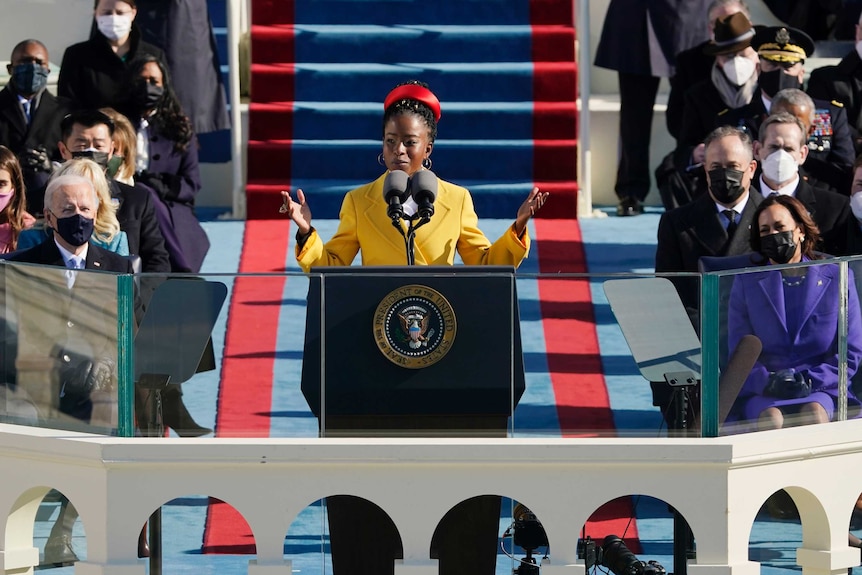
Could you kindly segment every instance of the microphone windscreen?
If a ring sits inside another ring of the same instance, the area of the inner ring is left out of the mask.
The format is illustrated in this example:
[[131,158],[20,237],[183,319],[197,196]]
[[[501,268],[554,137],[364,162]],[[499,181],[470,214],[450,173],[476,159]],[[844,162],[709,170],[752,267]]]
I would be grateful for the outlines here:
[[384,199],[388,202],[393,196],[397,196],[402,199],[403,199],[406,193],[408,185],[408,176],[406,172],[397,170],[388,173],[384,180],[383,189]]
[[411,185],[412,195],[417,202],[423,199],[427,199],[431,204],[435,201],[438,189],[438,179],[432,171],[428,170],[419,170],[413,175]]

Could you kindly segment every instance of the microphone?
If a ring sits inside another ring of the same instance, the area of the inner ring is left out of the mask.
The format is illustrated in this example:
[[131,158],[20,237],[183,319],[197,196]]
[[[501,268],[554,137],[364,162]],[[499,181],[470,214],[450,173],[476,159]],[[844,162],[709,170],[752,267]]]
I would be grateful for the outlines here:
[[417,214],[424,219],[429,219],[434,213],[434,203],[438,189],[438,180],[435,174],[428,170],[420,170],[415,173],[411,180],[411,193],[418,206]]
[[396,170],[388,173],[384,179],[383,188],[383,192],[384,198],[388,205],[387,214],[397,226],[403,215],[402,201],[406,198],[408,183],[408,175],[405,171]]

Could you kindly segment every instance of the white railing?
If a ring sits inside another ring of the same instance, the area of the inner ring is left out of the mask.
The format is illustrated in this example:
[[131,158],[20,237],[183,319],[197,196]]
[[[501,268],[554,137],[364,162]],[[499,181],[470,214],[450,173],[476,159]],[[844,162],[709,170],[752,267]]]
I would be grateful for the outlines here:
[[231,126],[232,187],[231,185],[232,211],[231,217],[237,219],[244,219],[246,215],[246,198],[245,191],[246,179],[244,166],[245,144],[241,107],[240,74],[240,41],[242,37],[250,28],[249,0],[227,0],[229,86],[231,107],[230,106]]
[[144,575],[146,566],[135,555],[141,526],[154,509],[178,497],[202,493],[228,502],[246,519],[255,537],[257,556],[248,565],[249,575],[290,575],[292,558],[283,555],[284,538],[293,519],[308,505],[328,495],[347,494],[367,498],[390,515],[402,539],[404,559],[396,563],[396,575],[434,575],[437,562],[428,558],[429,542],[441,517],[454,505],[476,495],[499,494],[526,504],[544,525],[550,544],[550,564],[542,566],[543,575],[583,574],[575,543],[584,522],[604,503],[625,495],[642,494],[663,500],[679,511],[689,523],[697,543],[697,558],[687,566],[692,575],[757,575],[760,565],[748,560],[749,537],[757,512],[769,495],[783,487],[794,497],[803,523],[803,541],[796,558],[805,575],[842,575],[859,561],[859,550],[847,546],[848,519],[859,492],[858,470],[862,468],[862,420],[713,439],[295,439],[127,439],[0,425],[0,465],[4,471],[0,506],[8,515],[1,532],[0,572],[26,574],[39,559],[32,538],[37,507],[49,487],[62,491],[78,509],[86,531],[87,559],[75,565],[77,575]]

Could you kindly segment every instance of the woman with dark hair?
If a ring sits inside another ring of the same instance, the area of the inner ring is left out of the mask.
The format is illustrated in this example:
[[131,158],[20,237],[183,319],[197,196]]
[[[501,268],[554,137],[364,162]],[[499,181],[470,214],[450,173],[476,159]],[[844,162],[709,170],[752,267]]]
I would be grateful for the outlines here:
[[35,222],[35,218],[26,211],[26,196],[22,170],[16,155],[4,146],[0,145],[0,254],[10,253],[16,249],[19,235],[23,230],[32,226]]
[[[280,211],[289,215],[298,227],[296,257],[305,272],[313,266],[349,265],[361,250],[363,265],[390,265],[407,263],[401,234],[392,224],[384,197],[384,185],[390,173],[401,171],[410,177],[431,167],[431,155],[437,135],[437,124],[441,116],[440,102],[425,83],[414,80],[397,86],[387,95],[384,103],[382,151],[377,160],[386,170],[377,180],[348,192],[342,204],[339,227],[335,235],[325,244],[311,225],[311,212],[302,189],[297,191],[297,202],[291,199],[289,192],[282,192],[284,203]],[[519,209],[514,224],[492,244],[478,228],[478,220],[469,190],[442,180],[437,180],[436,211],[426,226],[415,229],[415,263],[421,265],[452,265],[457,251],[465,264],[519,265],[529,251],[528,221],[543,205],[548,196],[534,187]],[[405,216],[410,217],[417,213],[418,207],[413,197],[407,197],[402,207]]]
[[121,102],[121,90],[124,74],[130,62],[144,55],[150,55],[164,63],[165,57],[162,49],[141,40],[141,34],[134,22],[137,12],[136,0],[94,0],[94,25],[89,40],[67,47],[63,57],[58,82],[58,96],[69,98],[79,108],[94,109],[104,107],[115,107]]
[[[841,296],[839,265],[822,263],[817,265],[792,267],[742,274],[735,277],[731,291],[728,313],[729,350],[735,350],[743,336],[753,334],[761,340],[763,349],[734,406],[735,418],[756,423],[758,429],[770,429],[793,425],[827,422],[833,419],[839,393],[839,340],[838,325]],[[788,195],[774,195],[765,199],[755,211],[750,240],[752,250],[760,255],[762,265],[798,264],[823,259],[823,255],[815,251],[820,232],[801,202]],[[862,355],[862,321],[856,289],[849,289],[847,296],[847,379],[857,372]],[[855,412],[861,403],[848,387],[847,392],[848,407]],[[848,285],[853,286],[852,276]]]
[[[293,201],[288,192],[282,192],[284,204],[279,211],[289,215],[297,227],[296,259],[305,271],[315,266],[349,266],[360,250],[363,265],[397,265],[407,263],[406,237],[415,228],[415,264],[420,265],[452,265],[457,253],[466,265],[520,265],[529,250],[528,221],[542,206],[548,195],[534,188],[520,207],[515,221],[494,244],[478,228],[478,221],[470,193],[464,188],[436,178],[429,170],[441,112],[439,101],[424,82],[412,81],[397,86],[385,97],[382,127],[382,150],[377,159],[385,171],[378,179],[347,193],[342,204],[339,227],[332,239],[325,244],[311,225],[311,212],[303,192],[297,191],[298,201]],[[402,556],[397,533],[393,533],[391,521],[380,508],[358,497],[328,497],[327,504],[333,570],[335,574],[392,574],[395,559]],[[431,541],[431,557],[439,559],[440,574],[465,573],[487,575],[494,574],[501,502],[498,496],[484,495],[461,503],[444,517]],[[409,177],[419,191],[437,188],[432,211],[421,193],[405,194]],[[399,196],[397,202],[387,201],[386,196]]]
[[137,133],[135,181],[152,189],[156,196],[156,213],[170,255],[172,272],[199,272],[210,243],[194,212],[195,198],[201,187],[198,160],[197,142],[189,119],[185,114],[171,86],[170,76],[164,63],[154,56],[144,56],[130,64],[124,87],[125,101],[121,110],[134,125]]

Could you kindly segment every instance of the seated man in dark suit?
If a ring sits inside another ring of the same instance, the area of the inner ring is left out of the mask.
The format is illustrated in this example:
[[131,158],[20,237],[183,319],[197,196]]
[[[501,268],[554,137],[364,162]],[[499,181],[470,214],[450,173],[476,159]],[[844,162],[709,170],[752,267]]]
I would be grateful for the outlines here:
[[[169,273],[171,270],[169,258],[155,214],[150,192],[142,187],[123,184],[115,180],[110,181],[112,198],[119,204],[117,215],[121,229],[127,233],[130,253],[140,255],[142,262],[142,271],[146,273]],[[88,157],[105,167],[113,154],[113,121],[103,113],[95,110],[76,111],[64,118],[61,125],[62,139],[59,143],[59,149],[63,159],[67,160],[77,157]]]
[[851,215],[849,197],[835,192],[811,186],[801,174],[800,169],[808,156],[807,137],[804,125],[798,118],[787,113],[780,113],[768,117],[761,126],[759,138],[755,145],[755,154],[761,166],[761,176],[754,182],[762,195],[767,196],[774,193],[792,195],[803,203],[820,230],[822,243],[817,249],[831,255],[838,256],[847,255],[847,222]]
[[822,109],[817,109],[812,98],[802,90],[794,89],[785,89],[778,92],[772,100],[771,114],[786,112],[795,116],[802,122],[808,136],[808,155],[803,166],[804,173],[808,176],[808,182],[816,187],[829,189],[845,195],[849,194],[852,174],[851,167],[854,159],[849,153],[853,148],[849,133],[846,129],[838,133],[833,132],[832,126],[827,124]]
[[[82,176],[64,175],[51,180],[46,188],[44,216],[54,234],[39,245],[8,255],[8,260],[69,269],[64,275],[53,269],[17,268],[6,272],[7,289],[13,297],[18,317],[18,355],[16,363],[18,383],[33,401],[43,418],[53,422],[70,418],[109,429],[116,427],[117,381],[117,311],[118,307],[116,281],[99,274],[75,273],[74,268],[133,274],[131,260],[101,248],[90,241],[99,199],[91,181]],[[66,498],[62,496],[60,513],[45,547],[45,563],[61,564],[77,561],[72,545],[72,529],[78,514]]]
[[34,215],[41,214],[45,186],[52,171],[52,160],[60,159],[57,144],[60,137],[60,121],[68,112],[68,102],[64,99],[55,97],[46,89],[49,72],[49,56],[46,47],[39,40],[28,39],[17,44],[13,49],[7,70],[10,75],[10,81],[0,93],[0,144],[5,145],[18,156],[23,169],[25,184],[27,191],[27,210]]
[[[680,272],[698,273],[698,262],[701,256],[721,256],[742,254],[750,251],[748,236],[754,211],[763,198],[751,185],[756,169],[752,140],[744,130],[724,125],[716,129],[706,137],[705,167],[709,192],[698,197],[690,203],[663,214],[659,223],[655,273]],[[697,331],[699,327],[700,293],[697,278],[672,278],[682,301]],[[670,428],[678,428],[668,407],[671,399],[671,390],[665,382],[653,382],[653,404],[661,407]]]

